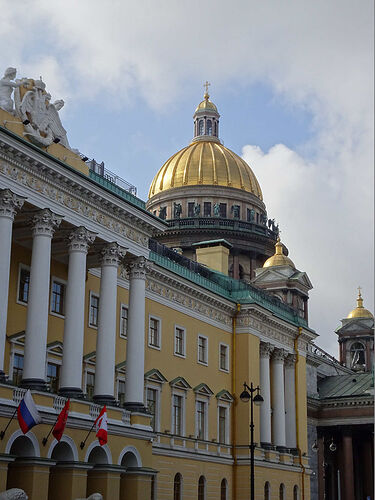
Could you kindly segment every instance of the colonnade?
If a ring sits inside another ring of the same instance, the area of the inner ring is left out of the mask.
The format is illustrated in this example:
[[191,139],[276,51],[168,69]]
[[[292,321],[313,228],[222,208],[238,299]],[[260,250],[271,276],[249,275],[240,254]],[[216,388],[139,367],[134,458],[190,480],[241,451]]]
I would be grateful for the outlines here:
[[295,355],[288,353],[285,349],[277,348],[266,342],[260,342],[260,384],[262,396],[264,401],[260,407],[260,440],[263,446],[269,446],[274,445],[281,448],[296,448],[297,443],[296,436],[296,411],[295,388]]
[[[34,212],[31,218],[32,250],[29,291],[25,337],[23,378],[21,383],[23,387],[42,390],[46,388],[45,373],[45,362],[48,328],[48,308],[50,288],[51,245],[54,233],[60,226],[63,217],[46,208]],[[66,291],[62,366],[59,392],[65,396],[76,397],[82,396],[82,371],[84,338],[86,262],[88,252],[97,235],[81,226],[70,231],[67,238],[68,266],[68,281]],[[96,370],[94,394],[94,401],[103,404],[114,404],[115,359],[117,323],[117,280],[118,268],[127,251],[116,242],[108,242],[99,244],[101,272],[96,355]],[[143,410],[144,346],[145,312],[145,283],[148,261],[141,255],[129,261],[128,267],[130,278],[127,343],[127,374],[125,407]],[[13,193],[8,189],[1,189],[0,194],[0,283],[0,371],[3,374],[6,332],[12,233],[15,214],[22,208],[25,199]]]

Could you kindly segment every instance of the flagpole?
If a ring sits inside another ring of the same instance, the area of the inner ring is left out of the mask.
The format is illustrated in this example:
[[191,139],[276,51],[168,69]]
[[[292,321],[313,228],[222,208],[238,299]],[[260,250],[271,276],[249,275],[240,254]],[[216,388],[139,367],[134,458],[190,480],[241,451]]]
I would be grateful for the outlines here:
[[9,421],[4,430],[0,432],[0,438],[2,441],[5,435],[6,431],[8,428],[16,413],[18,409],[18,404],[17,406]]
[[95,425],[96,421],[97,420],[95,420],[86,437],[85,440],[80,443],[80,449],[83,449],[87,440]]
[[43,446],[45,446],[51,433],[55,426],[59,418],[60,414],[57,417],[56,421],[55,421],[50,430],[47,436],[43,438],[42,442]]

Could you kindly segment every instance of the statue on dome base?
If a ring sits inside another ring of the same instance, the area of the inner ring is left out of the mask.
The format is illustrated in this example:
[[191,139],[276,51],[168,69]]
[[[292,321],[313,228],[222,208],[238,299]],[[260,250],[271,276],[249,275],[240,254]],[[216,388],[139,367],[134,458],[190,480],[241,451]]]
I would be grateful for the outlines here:
[[175,219],[179,219],[181,215],[182,211],[182,208],[181,203],[178,203],[174,202],[174,207],[173,205],[174,213],[174,217]]
[[12,97],[13,90],[23,84],[22,83],[13,81],[16,75],[16,69],[11,67],[10,67],[5,70],[4,77],[0,79],[0,107],[9,113],[14,114],[14,105]]
[[195,204],[194,207],[194,217],[198,217],[200,214],[200,204]]
[[239,219],[240,217],[240,206],[238,205],[234,205],[231,207],[231,211],[233,215],[233,217]]
[[214,215],[214,216],[219,217],[220,215],[220,205],[219,203],[215,203],[213,207]]

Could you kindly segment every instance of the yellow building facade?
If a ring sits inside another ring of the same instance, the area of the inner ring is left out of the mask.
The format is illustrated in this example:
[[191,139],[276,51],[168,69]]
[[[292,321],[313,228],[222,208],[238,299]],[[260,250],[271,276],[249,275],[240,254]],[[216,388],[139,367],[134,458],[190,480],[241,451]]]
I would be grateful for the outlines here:
[[[106,500],[193,499],[244,499],[250,496],[250,405],[239,400],[244,381],[259,386],[264,403],[255,409],[255,499],[309,499],[309,464],[307,444],[306,352],[315,335],[298,311],[259,288],[226,275],[225,258],[217,271],[178,257],[178,253],[150,240],[167,229],[167,223],[146,209],[146,204],[102,173],[89,168],[87,162],[58,142],[45,147],[25,134],[22,119],[0,109],[0,279],[2,283],[0,335],[0,429],[6,431],[0,442],[0,491],[21,487],[32,500],[61,500],[84,498],[98,491]],[[42,417],[42,422],[23,436],[16,418],[10,420],[28,387]],[[63,438],[59,443],[51,436],[45,440],[68,396],[71,400],[69,417]],[[108,444],[100,446],[94,431],[88,434],[104,403],[108,410]]]

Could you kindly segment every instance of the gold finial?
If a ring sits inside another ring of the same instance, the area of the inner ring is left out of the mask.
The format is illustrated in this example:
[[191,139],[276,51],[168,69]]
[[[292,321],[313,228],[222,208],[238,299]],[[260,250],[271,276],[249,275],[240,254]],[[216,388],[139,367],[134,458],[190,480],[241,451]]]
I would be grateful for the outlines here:
[[361,295],[361,288],[362,287],[358,286],[358,294],[357,303],[357,307],[362,308],[363,308],[363,299]]
[[275,245],[275,255],[281,255],[283,254],[282,245],[279,234],[277,237],[277,241]]
[[206,81],[203,86],[205,88],[205,92],[204,97],[207,101],[209,97],[208,91],[208,88],[211,84],[207,81]]

